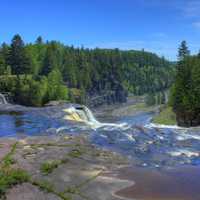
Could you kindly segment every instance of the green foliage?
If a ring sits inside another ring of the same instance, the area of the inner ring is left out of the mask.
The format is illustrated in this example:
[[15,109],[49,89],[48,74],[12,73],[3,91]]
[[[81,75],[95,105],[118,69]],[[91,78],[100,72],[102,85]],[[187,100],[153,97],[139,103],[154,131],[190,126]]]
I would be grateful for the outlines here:
[[[38,106],[42,105],[48,101],[55,100],[69,100],[73,102],[83,103],[87,100],[86,96],[91,97],[104,95],[107,93],[114,94],[111,98],[115,101],[124,101],[127,95],[126,91],[139,95],[147,93],[155,93],[163,91],[170,87],[173,81],[174,75],[174,65],[163,58],[159,57],[155,54],[143,51],[121,51],[118,49],[91,49],[77,48],[66,46],[56,41],[44,42],[42,38],[38,37],[35,43],[31,44],[25,44],[19,34],[15,35],[12,40],[11,45],[2,44],[0,48],[0,75],[6,76],[2,81],[0,77],[0,91],[10,92],[14,94],[14,100],[18,103],[28,105],[34,105]],[[74,94],[74,90],[79,91],[79,95]],[[15,77],[9,78],[11,72]]]
[[68,98],[68,92],[67,87],[63,85],[62,76],[59,70],[53,70],[50,74],[49,72],[48,79],[48,86],[47,99],[48,101],[53,100],[67,100]]
[[177,73],[176,77],[175,82],[171,90],[170,100],[170,104],[175,112],[177,117],[178,123],[179,125],[188,126],[195,126],[200,124],[200,119],[199,115],[200,111],[200,63],[200,57],[198,56],[192,56],[186,55],[188,56],[182,56],[182,59],[178,62],[177,67]]
[[13,156],[14,153],[16,149],[17,145],[17,143],[15,143],[12,147],[10,152],[3,158],[1,162],[2,162],[2,168],[6,168],[11,167],[9,166],[15,163],[15,161],[12,156]]
[[64,164],[68,162],[68,158],[64,158],[60,160],[55,160],[47,161],[42,164],[40,169],[43,174],[46,175],[47,175],[53,172],[53,170],[57,168],[59,165]]
[[30,177],[29,176],[24,170],[18,169],[3,169],[5,170],[0,170],[0,198],[4,196],[7,189],[8,189],[15,185],[20,184],[24,182],[28,182]]
[[179,46],[178,57],[179,61],[183,60],[184,58],[190,55],[190,52],[187,46],[187,45],[186,41],[182,41],[180,47]]
[[70,157],[77,158],[81,156],[82,154],[82,153],[79,149],[75,149],[73,150],[68,154]]
[[11,65],[12,73],[13,73],[17,75],[24,74],[26,74],[30,72],[31,65],[30,61],[30,57],[28,55],[27,51],[26,51],[24,43],[20,36],[21,35],[15,35],[12,40],[11,47],[10,46],[9,58],[8,56],[10,67]]
[[158,124],[171,125],[176,125],[176,116],[172,109],[172,107],[164,107],[158,115],[154,117],[153,122]]
[[156,104],[159,105],[167,103],[166,102],[165,92],[163,91],[164,92],[160,92],[156,94]]
[[44,163],[41,165],[41,172],[46,175],[47,175],[53,172],[54,169],[58,167],[61,162],[59,161],[48,161]]
[[27,172],[21,169],[18,169],[12,168],[12,166],[15,162],[14,158],[13,160],[13,155],[15,152],[17,147],[17,143],[14,143],[11,148],[10,152],[1,160],[0,173],[0,198],[1,200],[4,196],[7,190],[15,185],[30,181],[30,177]]
[[151,94],[153,93],[149,94],[148,94],[145,99],[145,102],[147,106],[152,106],[156,104],[156,98],[155,94]]

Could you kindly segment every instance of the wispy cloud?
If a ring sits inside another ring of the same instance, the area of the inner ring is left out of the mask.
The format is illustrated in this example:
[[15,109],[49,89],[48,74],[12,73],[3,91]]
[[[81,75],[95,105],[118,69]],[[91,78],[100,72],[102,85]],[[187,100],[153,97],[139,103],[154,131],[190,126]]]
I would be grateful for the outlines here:
[[196,22],[193,22],[192,24],[195,28],[200,29],[200,21]]
[[178,5],[181,7],[179,7],[182,13],[182,16],[186,19],[187,19],[189,23],[190,23],[192,27],[199,30],[200,28],[200,1],[198,0],[183,0],[182,3],[183,4]]
[[187,17],[197,18],[195,17],[199,18],[200,16],[200,1],[198,0],[190,0],[188,1],[184,4],[182,8],[184,13],[186,17]]

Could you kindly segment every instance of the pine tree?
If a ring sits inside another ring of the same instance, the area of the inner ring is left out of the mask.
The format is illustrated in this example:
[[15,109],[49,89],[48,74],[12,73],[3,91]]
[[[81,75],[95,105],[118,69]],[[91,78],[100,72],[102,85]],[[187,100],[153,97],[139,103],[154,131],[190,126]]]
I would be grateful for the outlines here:
[[182,41],[180,47],[179,46],[178,57],[179,62],[180,61],[184,59],[185,57],[190,55],[190,52],[187,46],[187,42],[186,41]]
[[43,40],[41,36],[39,36],[36,40],[36,42],[35,43],[39,45],[43,44]]
[[53,70],[61,70],[62,62],[63,62],[61,53],[58,42],[53,41],[48,44],[47,45],[47,49],[44,57],[43,64],[41,71],[41,75],[47,75]]
[[10,53],[9,58],[10,65],[12,70],[12,73],[16,74],[19,77],[20,74],[25,74],[29,73],[30,69],[30,60],[26,51],[25,48],[23,40],[22,40],[20,35],[15,35],[12,40]]
[[0,53],[0,76],[5,74],[6,72],[6,67],[4,58],[1,52]]

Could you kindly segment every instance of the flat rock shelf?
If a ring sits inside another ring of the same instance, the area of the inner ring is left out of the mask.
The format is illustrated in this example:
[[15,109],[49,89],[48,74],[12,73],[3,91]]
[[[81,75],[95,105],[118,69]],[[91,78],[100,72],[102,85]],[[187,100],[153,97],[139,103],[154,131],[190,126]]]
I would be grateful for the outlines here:
[[[127,166],[128,163],[126,159],[115,153],[99,149],[89,143],[86,137],[80,135],[80,136],[50,137],[43,136],[33,137],[29,137],[25,139],[18,140],[13,138],[7,139],[1,139],[0,153],[2,181],[5,173],[9,180],[5,178],[6,186],[0,183],[1,192],[0,193],[2,199],[5,198],[9,200],[71,200],[104,200],[118,200],[123,199],[114,194],[121,189],[134,185],[132,181],[120,179],[115,175],[120,168]],[[18,170],[18,174],[13,173]],[[14,177],[14,182],[10,181]]]

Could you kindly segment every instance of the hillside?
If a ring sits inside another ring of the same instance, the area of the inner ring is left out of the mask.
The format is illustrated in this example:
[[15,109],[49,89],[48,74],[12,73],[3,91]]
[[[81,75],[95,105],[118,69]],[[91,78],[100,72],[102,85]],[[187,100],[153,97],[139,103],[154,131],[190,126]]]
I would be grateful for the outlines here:
[[[109,103],[116,102],[124,102],[128,93],[132,93],[137,95],[141,95],[145,93],[152,93],[165,90],[171,86],[174,76],[174,69],[173,64],[163,58],[158,57],[157,55],[149,52],[132,50],[128,51],[122,51],[118,49],[97,49],[76,48],[67,46],[59,42],[54,41],[48,42],[44,42],[40,36],[34,44],[25,44],[20,36],[15,35],[10,45],[3,43],[0,49],[0,75],[16,75],[18,78],[20,74],[31,75],[36,87],[43,85],[48,84],[48,88],[54,81],[54,85],[62,85],[68,88],[68,92],[62,92],[64,87],[58,88],[51,87],[53,95],[45,95],[49,92],[42,92],[46,86],[42,88],[40,93],[44,93],[44,98],[38,104],[42,104],[51,100],[68,99],[69,101],[82,102],[89,101],[93,98],[103,96],[105,102]],[[9,84],[10,78],[0,82],[0,91],[12,92],[15,94],[16,83]],[[29,89],[31,83],[30,76],[27,82],[25,79],[21,85],[27,85]],[[18,96],[15,101],[24,104]],[[47,83],[45,78],[51,74],[50,79]],[[35,102],[27,103],[35,106]],[[20,94],[19,82],[17,88]],[[36,86],[36,84],[39,80],[40,84]],[[59,95],[55,93],[59,90]],[[68,96],[63,95],[68,93]]]

